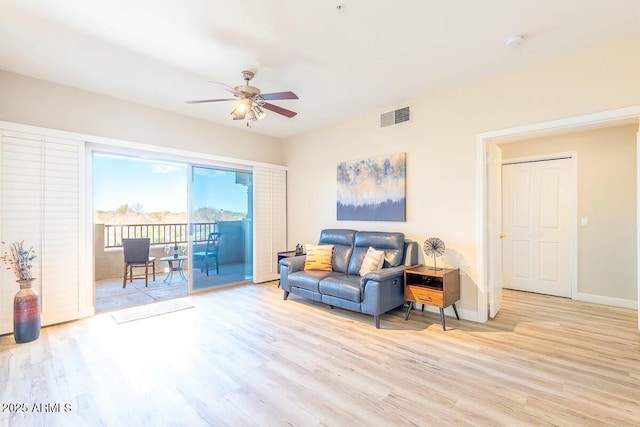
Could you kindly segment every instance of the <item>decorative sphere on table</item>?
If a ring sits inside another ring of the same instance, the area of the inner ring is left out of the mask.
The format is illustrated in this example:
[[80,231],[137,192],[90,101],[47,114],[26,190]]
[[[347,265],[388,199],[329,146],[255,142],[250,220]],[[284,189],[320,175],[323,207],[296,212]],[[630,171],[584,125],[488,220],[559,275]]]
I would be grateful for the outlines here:
[[432,237],[424,241],[423,248],[426,256],[433,256],[434,265],[430,269],[437,270],[442,270],[442,268],[437,268],[436,263],[436,257],[442,256],[445,251],[445,246],[444,242],[440,239],[436,237]]

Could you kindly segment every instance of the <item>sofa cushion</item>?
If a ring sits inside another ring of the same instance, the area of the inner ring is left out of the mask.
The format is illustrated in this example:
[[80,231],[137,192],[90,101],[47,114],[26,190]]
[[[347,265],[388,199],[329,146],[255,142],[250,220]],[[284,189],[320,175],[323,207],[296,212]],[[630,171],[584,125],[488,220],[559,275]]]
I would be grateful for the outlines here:
[[349,261],[352,255],[354,242],[356,231],[348,229],[325,229],[320,232],[319,244],[330,244],[334,246],[334,249],[332,261],[332,269],[334,271],[346,274],[348,269]]
[[361,312],[361,308],[362,302],[355,302],[342,298],[335,297],[330,295],[320,294],[321,302],[332,306],[357,312]]
[[367,251],[370,246],[378,250],[383,250],[385,254],[384,268],[400,266],[403,261],[405,237],[403,233],[387,232],[362,232],[357,232],[355,237],[353,253],[349,263],[348,272],[349,275],[358,275],[364,258]]
[[295,286],[290,288],[290,292],[297,295],[316,301],[322,302],[322,296],[320,293],[297,287],[296,288]]
[[313,270],[322,271],[332,271],[332,265],[333,245],[318,245],[306,244],[306,257],[304,265],[304,270],[307,271]]
[[360,284],[360,277],[358,276],[335,275],[327,277],[321,280],[319,284],[319,290],[322,295],[327,295],[355,302],[361,302],[362,298]]
[[359,275],[363,276],[370,272],[375,271],[381,268],[383,264],[384,260],[384,251],[380,250],[376,250],[374,247],[369,247],[366,253],[359,271]]
[[312,271],[300,271],[293,273],[288,276],[288,284],[292,287],[297,287],[302,289],[306,289],[315,292],[319,292],[319,282],[323,279],[335,273],[330,272],[320,271]]

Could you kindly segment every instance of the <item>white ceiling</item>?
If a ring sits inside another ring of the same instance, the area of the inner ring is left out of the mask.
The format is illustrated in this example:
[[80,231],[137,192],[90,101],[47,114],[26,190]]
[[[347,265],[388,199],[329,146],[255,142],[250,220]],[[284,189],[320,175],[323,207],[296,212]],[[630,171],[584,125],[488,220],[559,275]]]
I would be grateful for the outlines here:
[[[207,81],[219,81],[235,86],[243,83],[240,72],[245,69],[258,71],[251,83],[265,92],[294,91],[301,99],[271,102],[300,114],[290,119],[271,113],[248,131],[282,138],[315,129],[367,111],[385,111],[432,92],[574,52],[640,32],[640,0],[225,0],[0,0],[0,69],[124,99],[242,129],[245,124],[231,120],[232,102],[187,105],[184,100],[228,97],[227,93]],[[505,48],[505,39],[515,34],[524,34],[526,40],[519,48]]]

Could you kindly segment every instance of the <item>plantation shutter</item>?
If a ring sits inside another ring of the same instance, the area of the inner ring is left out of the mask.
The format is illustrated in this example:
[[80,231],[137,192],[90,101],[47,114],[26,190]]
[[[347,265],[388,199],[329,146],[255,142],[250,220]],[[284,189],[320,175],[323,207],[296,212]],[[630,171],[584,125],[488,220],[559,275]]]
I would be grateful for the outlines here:
[[[79,318],[87,305],[92,306],[86,287],[81,289],[81,279],[85,271],[81,261],[84,255],[81,235],[84,225],[81,214],[83,207],[83,175],[84,143],[78,141],[7,131],[3,131],[0,155],[1,192],[0,229],[5,251],[10,242],[24,241],[25,248],[33,247],[37,255],[33,267],[33,275],[36,279],[35,288],[41,297],[42,324],[46,325]],[[13,329],[13,297],[19,288],[13,273],[4,269],[0,278],[0,333],[10,333]]]
[[254,271],[253,279],[254,284],[277,279],[277,252],[286,250],[286,171],[257,167],[253,171],[254,183]]

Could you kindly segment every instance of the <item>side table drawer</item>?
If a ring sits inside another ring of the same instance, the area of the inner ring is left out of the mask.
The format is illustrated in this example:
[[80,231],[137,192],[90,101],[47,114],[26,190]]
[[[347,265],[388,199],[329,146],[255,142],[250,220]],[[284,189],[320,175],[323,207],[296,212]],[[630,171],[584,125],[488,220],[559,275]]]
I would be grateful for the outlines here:
[[420,286],[405,286],[405,300],[410,301],[415,301],[416,303],[432,305],[441,307],[443,304],[443,292],[440,290],[436,290]]

